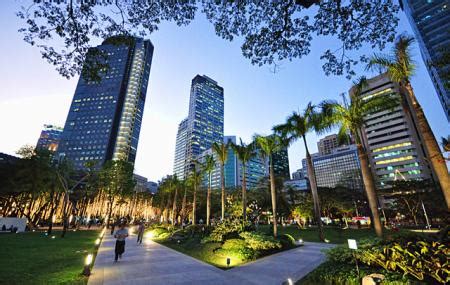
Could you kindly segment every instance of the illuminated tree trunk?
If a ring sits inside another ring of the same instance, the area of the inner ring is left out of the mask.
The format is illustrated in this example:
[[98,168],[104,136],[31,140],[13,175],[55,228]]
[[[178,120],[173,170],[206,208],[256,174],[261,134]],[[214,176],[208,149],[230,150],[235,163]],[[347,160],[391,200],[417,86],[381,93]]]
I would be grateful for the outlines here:
[[246,175],[245,171],[246,171],[245,163],[246,162],[242,161],[242,199],[243,215],[243,219],[245,222],[247,218],[246,211],[247,200],[246,193]]
[[323,232],[323,230],[321,218],[321,214],[320,199],[318,194],[317,185],[314,167],[313,165],[311,156],[308,149],[305,136],[303,136],[304,145],[305,145],[307,165],[308,176],[313,200],[314,208],[314,214],[318,225],[319,237],[320,240],[323,241],[325,240]]
[[423,144],[428,161],[437,178],[446,201],[447,208],[450,212],[450,188],[449,175],[445,159],[444,159],[438,144],[426,118],[422,108],[416,98],[410,82],[408,80],[405,85],[406,100],[411,111],[413,122],[417,128],[417,133]]
[[270,187],[272,204],[273,220],[273,234],[276,239],[277,235],[277,210],[276,195],[275,182],[275,178],[273,166],[272,156],[270,155],[269,159],[270,161],[269,169],[270,177]]
[[365,188],[366,194],[369,204],[370,210],[371,210],[374,228],[378,237],[382,238],[383,234],[383,230],[378,209],[378,201],[376,193],[375,185],[373,180],[373,176],[370,169],[367,155],[364,150],[362,145],[359,142],[357,145],[357,149],[360,162],[362,176]]
[[208,182],[207,199],[207,210],[206,221],[206,225],[209,226],[210,224],[211,205],[211,178],[212,174],[210,171],[208,174]]

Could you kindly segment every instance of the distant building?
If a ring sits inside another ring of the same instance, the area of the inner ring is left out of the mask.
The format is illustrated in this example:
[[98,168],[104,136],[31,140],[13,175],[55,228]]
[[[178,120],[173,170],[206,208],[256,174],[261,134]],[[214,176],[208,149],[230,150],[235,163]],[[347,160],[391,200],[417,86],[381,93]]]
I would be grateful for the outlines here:
[[176,140],[175,156],[174,163],[174,173],[178,179],[184,180],[186,178],[187,168],[186,170],[187,164],[187,155],[186,157],[188,138],[188,119],[186,118],[179,123],[178,130]]
[[286,180],[283,185],[284,185],[284,189],[285,188],[291,187],[298,191],[308,191],[309,189],[309,184],[307,179],[295,179],[291,180]]
[[134,191],[138,193],[142,192],[146,192],[147,190],[147,182],[148,184],[147,178],[137,174],[133,174],[133,177],[136,183],[135,186]]
[[[238,187],[242,185],[242,164],[238,159],[231,146],[228,151],[228,157],[224,167],[225,183],[225,187]],[[268,164],[267,160],[263,163],[260,156],[256,155],[247,162],[246,167],[246,185],[248,190],[250,190],[257,187],[260,180],[267,175]],[[217,155],[210,149],[203,152],[201,155],[197,156],[197,160],[201,163],[204,163],[206,155],[213,155],[216,162],[215,168],[212,172],[212,182],[211,184],[213,189],[221,189],[220,163],[217,158]],[[236,136],[224,136],[224,142],[231,142],[236,143]],[[208,183],[206,174],[203,180],[203,185],[207,187]]]
[[[386,182],[395,180],[399,178],[410,180],[431,178],[431,172],[427,164],[421,144],[410,116],[405,111],[400,102],[397,107],[378,112],[368,115],[365,119],[365,126],[362,133],[362,137],[363,143],[369,154],[369,159],[372,172],[379,187],[384,188],[390,186]],[[399,96],[399,85],[391,81],[387,73],[384,73],[368,80],[368,85],[364,89],[361,95],[364,98],[375,96]],[[353,94],[353,87],[349,94]]]
[[84,169],[86,161],[96,161],[99,167],[109,160],[123,159],[134,164],[137,149],[142,120],[153,53],[153,46],[150,40],[144,40],[140,38],[121,36],[105,39],[102,44],[94,49],[102,52],[108,56],[105,60],[108,65],[106,72],[100,74],[101,80],[97,82],[84,77],[80,76],[69,112],[66,121],[58,149],[58,155],[68,158],[77,170]]
[[333,135],[329,135],[319,140],[318,144],[317,142],[318,150],[320,155],[326,155],[332,153],[333,150],[339,147],[338,140],[338,138],[336,134],[331,134]]
[[224,90],[217,82],[205,75],[201,76],[197,74],[192,81],[190,94],[189,113],[187,119],[182,121],[178,129],[174,163],[174,173],[180,179],[184,179],[187,175],[195,158],[202,155],[202,153],[210,149],[213,143],[223,141],[224,117]]
[[274,173],[276,177],[280,177],[284,179],[285,180],[289,180],[290,178],[289,160],[288,156],[288,152],[287,148],[284,148],[274,153],[272,157],[273,161]]
[[147,191],[148,191],[153,194],[157,193],[158,189],[158,183],[152,181],[148,181],[147,184]]
[[44,125],[44,129],[42,130],[36,146],[37,149],[45,149],[50,151],[55,152],[57,151],[63,129],[60,127],[52,125]]
[[15,156],[6,154],[4,153],[0,153],[0,165],[14,164],[20,160],[20,158]]
[[420,49],[423,60],[434,85],[440,101],[449,122],[450,120],[450,83],[449,79],[450,65],[448,61],[439,65],[435,63],[441,62],[445,52],[450,52],[450,2],[447,0],[402,0],[403,7],[419,44]]
[[[316,154],[318,153],[312,155],[312,160],[316,176],[317,186],[322,187],[334,188],[338,186],[342,186],[350,189],[363,190],[363,185],[360,170],[360,165],[356,147],[355,145],[351,145],[347,146],[343,146],[333,150],[331,154],[324,155]],[[302,160],[303,169],[307,170],[306,158]]]
[[305,174],[303,169],[301,168],[296,171],[292,173],[292,178],[293,180],[297,180],[304,179],[305,178]]

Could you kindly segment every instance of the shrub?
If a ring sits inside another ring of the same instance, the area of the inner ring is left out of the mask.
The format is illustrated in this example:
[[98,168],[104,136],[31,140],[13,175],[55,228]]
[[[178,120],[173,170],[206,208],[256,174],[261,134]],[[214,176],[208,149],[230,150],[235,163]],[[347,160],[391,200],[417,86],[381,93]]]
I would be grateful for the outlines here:
[[295,247],[296,243],[295,244],[295,239],[289,234],[284,234],[279,237],[279,241],[280,241],[283,248],[290,248]]
[[327,255],[327,260],[332,262],[346,264],[354,264],[355,262],[354,256],[353,254],[353,250],[352,250],[345,246],[338,246],[333,248],[332,248],[325,251],[326,257]]
[[245,230],[250,226],[250,222],[246,221],[243,221],[236,219],[231,220],[227,219],[218,224],[207,237],[203,238],[201,242],[203,243],[212,242],[221,242],[232,237],[237,237],[239,233],[243,232]]
[[361,261],[369,265],[377,265],[392,271],[399,271],[413,276],[419,280],[423,280],[427,278],[432,278],[438,282],[444,284],[450,282],[450,262],[450,249],[447,245],[434,241],[428,241],[424,239],[405,242],[405,240],[396,241],[386,245],[384,244],[367,249],[358,252],[358,256]]
[[276,240],[271,236],[264,235],[260,233],[252,232],[243,232],[239,235],[246,240],[246,242],[248,247],[256,251],[263,250],[267,250],[280,249],[282,246],[280,242]]
[[221,248],[216,251],[216,253],[223,255],[225,257],[230,255],[239,258],[243,260],[247,260],[252,259],[255,257],[255,252],[251,248],[247,247],[247,244],[245,240],[239,239],[230,239],[226,241],[225,242]]

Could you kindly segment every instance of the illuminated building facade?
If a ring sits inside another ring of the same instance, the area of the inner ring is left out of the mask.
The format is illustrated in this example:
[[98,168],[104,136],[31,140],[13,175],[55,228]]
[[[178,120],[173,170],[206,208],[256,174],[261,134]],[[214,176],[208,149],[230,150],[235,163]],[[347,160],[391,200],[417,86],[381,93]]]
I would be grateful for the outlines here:
[[95,48],[106,56],[105,62],[108,66],[105,72],[101,74],[101,81],[94,81],[80,76],[61,138],[58,154],[65,157],[71,161],[76,169],[84,169],[86,161],[95,161],[99,167],[107,160],[115,159],[124,159],[134,164],[135,160],[145,101],[154,47],[150,41],[132,37],[117,36],[106,39],[101,45]]
[[44,129],[42,130],[36,146],[37,149],[46,149],[52,152],[56,152],[58,148],[63,130],[62,128],[57,126],[51,125],[44,125]]
[[[399,102],[398,106],[394,108],[381,111],[368,115],[365,119],[365,126],[363,130],[363,143],[369,154],[369,159],[372,171],[376,180],[378,187],[385,188],[389,186],[386,182],[395,180],[400,178],[405,180],[426,179],[430,178],[431,172],[426,162],[424,153],[420,142],[411,119]],[[399,85],[391,81],[387,73],[384,73],[368,80],[368,85],[364,88],[361,97],[366,98],[376,96],[399,96]],[[353,95],[353,87],[349,92]]]
[[448,53],[450,49],[450,2],[447,0],[402,0],[404,10],[408,18],[420,48],[421,54],[433,83],[448,120],[450,121],[450,81],[449,77],[450,69],[450,64],[441,60],[446,52]]

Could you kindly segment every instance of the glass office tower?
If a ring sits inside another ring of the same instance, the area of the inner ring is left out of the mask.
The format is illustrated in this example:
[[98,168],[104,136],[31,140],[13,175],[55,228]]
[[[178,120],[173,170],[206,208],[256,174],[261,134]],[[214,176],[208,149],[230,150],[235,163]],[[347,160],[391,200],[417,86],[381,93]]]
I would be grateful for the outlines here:
[[204,75],[202,76],[198,75],[192,80],[190,96],[189,111],[187,119],[181,123],[178,130],[174,164],[174,174],[181,179],[185,178],[190,170],[192,162],[204,152],[210,148],[214,142],[220,143],[223,141],[224,117],[224,90],[216,81]]
[[440,60],[446,51],[447,57],[450,50],[450,1],[446,0],[402,0],[404,10],[408,18],[420,47],[421,54],[433,83],[448,120],[450,121],[450,80],[449,76],[450,72],[450,65],[447,61],[445,64],[436,64],[442,61]]
[[154,47],[150,41],[132,37],[118,36],[106,39],[101,45],[95,48],[106,56],[105,61],[108,67],[105,72],[101,74],[101,80],[97,82],[80,76],[61,138],[58,154],[64,156],[71,161],[76,169],[83,169],[86,161],[96,161],[100,167],[105,161],[113,159],[123,159],[133,163],[135,160],[145,101]]
[[274,173],[276,177],[280,177],[284,179],[285,180],[289,180],[290,178],[289,160],[288,157],[288,148],[284,148],[274,153],[273,154],[272,160],[273,160]]
[[[311,155],[315,171],[317,184],[318,187],[325,187],[334,188],[340,186],[356,190],[362,190],[363,188],[362,178],[360,170],[360,164],[356,147],[355,145],[350,145],[348,146],[342,146],[334,149],[328,154],[324,154],[316,153]],[[307,163],[305,158],[302,162],[303,169],[307,169]]]

